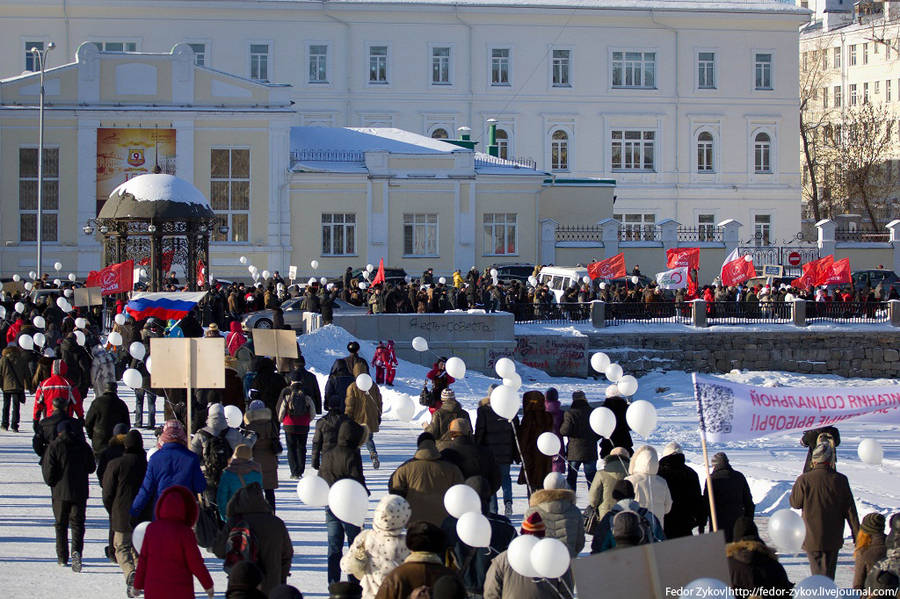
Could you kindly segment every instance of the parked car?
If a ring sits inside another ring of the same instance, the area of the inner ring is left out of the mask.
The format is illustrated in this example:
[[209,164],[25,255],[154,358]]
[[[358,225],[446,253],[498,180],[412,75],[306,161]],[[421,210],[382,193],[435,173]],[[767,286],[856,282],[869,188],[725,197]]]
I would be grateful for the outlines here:
[[534,264],[520,263],[515,264],[494,264],[489,268],[498,270],[498,280],[502,283],[507,283],[516,280],[523,282],[527,282],[529,277],[533,274]]
[[[301,330],[303,326],[302,319],[303,312],[301,305],[303,300],[302,296],[285,300],[281,305],[285,325],[295,330]],[[273,313],[271,309],[266,309],[246,314],[242,322],[250,329],[257,328],[270,329],[273,325]],[[334,308],[336,314],[365,314],[368,309],[349,304],[336,298]]]
[[[385,282],[394,285],[406,282],[407,272],[401,268],[393,268],[385,267]],[[356,279],[360,282],[365,282],[365,278],[362,275],[366,268],[356,268],[351,273],[351,279]],[[336,288],[343,288],[343,275],[341,275],[330,279],[326,282],[333,283]],[[369,280],[373,279],[377,272],[377,267],[369,276]]]
[[539,284],[548,286],[556,301],[558,303],[564,291],[574,285],[580,285],[584,277],[588,275],[587,269],[583,267],[571,267],[545,266],[541,270],[537,277]]
[[797,277],[782,276],[778,277],[772,276],[758,276],[747,280],[744,284],[745,287],[763,286],[768,285],[774,289],[779,289],[782,284],[789,286],[791,286],[791,282]]
[[851,279],[855,289],[863,289],[867,285],[873,289],[881,282],[886,298],[891,288],[897,289],[900,294],[900,277],[895,272],[885,269],[870,269],[866,270],[856,271],[851,273]]

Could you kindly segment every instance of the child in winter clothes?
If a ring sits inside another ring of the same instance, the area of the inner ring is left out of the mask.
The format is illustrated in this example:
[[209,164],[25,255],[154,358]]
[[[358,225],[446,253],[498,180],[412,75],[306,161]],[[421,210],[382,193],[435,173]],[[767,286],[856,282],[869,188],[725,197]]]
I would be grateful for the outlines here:
[[254,482],[258,483],[262,486],[263,479],[260,464],[254,461],[252,449],[248,445],[241,444],[236,447],[227,467],[222,473],[217,490],[217,506],[221,517],[223,521],[227,519],[227,505],[237,490]]
[[385,577],[403,562],[410,553],[406,545],[406,536],[405,529],[411,514],[411,508],[405,499],[397,495],[385,495],[374,510],[373,529],[363,531],[354,540],[349,551],[341,560],[341,569],[359,579],[363,589],[363,599],[374,599]]
[[874,512],[866,515],[863,519],[856,540],[856,548],[854,552],[855,562],[853,589],[864,589],[866,579],[874,564],[886,557],[886,537],[884,532],[885,522],[885,517],[881,514]]
[[[545,410],[552,418],[552,431],[559,439],[564,449],[565,441],[562,436],[560,431],[563,420],[564,413],[558,397],[558,390],[552,387],[547,390],[545,397]],[[568,467],[566,460],[562,455],[556,455],[551,458],[552,464],[552,472],[567,473]]]

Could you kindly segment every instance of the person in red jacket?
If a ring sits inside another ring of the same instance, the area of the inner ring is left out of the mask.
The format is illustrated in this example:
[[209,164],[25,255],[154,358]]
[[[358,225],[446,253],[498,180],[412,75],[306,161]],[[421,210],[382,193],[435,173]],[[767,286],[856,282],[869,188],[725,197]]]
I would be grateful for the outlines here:
[[55,398],[60,397],[66,399],[66,412],[69,417],[76,415],[78,419],[84,420],[83,399],[77,388],[71,384],[66,377],[67,371],[67,365],[62,359],[55,359],[51,367],[51,376],[41,382],[36,391],[34,405],[33,420],[37,422],[44,416],[50,416],[53,411],[53,402]]
[[201,556],[192,527],[197,521],[199,510],[196,499],[186,487],[178,485],[168,488],[161,494],[155,506],[155,520],[147,527],[139,554],[139,559],[134,580],[134,590],[143,590],[146,599],[194,599],[193,577],[197,578],[210,599],[214,597],[214,584]]
[[395,351],[395,345],[393,340],[388,340],[385,352],[384,360],[385,376],[385,383],[389,386],[393,386],[394,379],[396,374],[396,369],[398,362]]
[[433,415],[442,406],[441,393],[456,380],[446,372],[445,368],[447,357],[440,357],[433,365],[432,369],[426,374],[427,379],[431,380],[433,384],[432,395],[432,401],[429,410]]
[[381,385],[385,383],[385,369],[386,347],[383,341],[379,341],[374,353],[372,364],[375,368],[376,372],[375,379],[376,384]]
[[18,316],[13,324],[8,327],[6,334],[6,341],[8,345],[16,341],[19,334],[24,324],[24,320],[22,316]]

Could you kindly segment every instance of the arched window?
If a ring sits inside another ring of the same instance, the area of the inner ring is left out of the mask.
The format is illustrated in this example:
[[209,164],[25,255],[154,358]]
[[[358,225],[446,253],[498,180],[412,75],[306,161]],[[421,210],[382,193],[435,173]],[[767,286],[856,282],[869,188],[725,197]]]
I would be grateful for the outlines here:
[[552,133],[551,140],[551,170],[568,170],[568,144],[569,136],[564,130],[556,130]]
[[509,159],[509,135],[504,129],[496,129],[496,143],[498,147],[498,156],[503,159]]
[[760,133],[756,135],[754,142],[754,171],[757,173],[771,173],[771,168],[770,163],[771,143],[770,136],[766,133]]
[[438,139],[448,139],[449,137],[447,130],[443,128],[439,127],[434,129],[431,134],[431,138]]
[[711,133],[704,131],[699,134],[697,138],[697,171],[701,173],[708,173],[714,171],[713,153],[713,137]]

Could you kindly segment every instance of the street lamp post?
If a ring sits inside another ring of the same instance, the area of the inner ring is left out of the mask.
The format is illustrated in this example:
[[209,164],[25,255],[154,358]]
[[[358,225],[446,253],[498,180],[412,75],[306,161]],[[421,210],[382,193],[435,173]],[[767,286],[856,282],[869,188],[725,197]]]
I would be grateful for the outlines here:
[[36,270],[38,281],[42,276],[42,235],[43,213],[43,161],[44,127],[44,104],[45,98],[44,77],[47,54],[56,47],[54,42],[49,42],[44,50],[33,46],[30,50],[40,70],[39,131],[39,144],[37,162],[38,177],[37,200],[37,258]]

